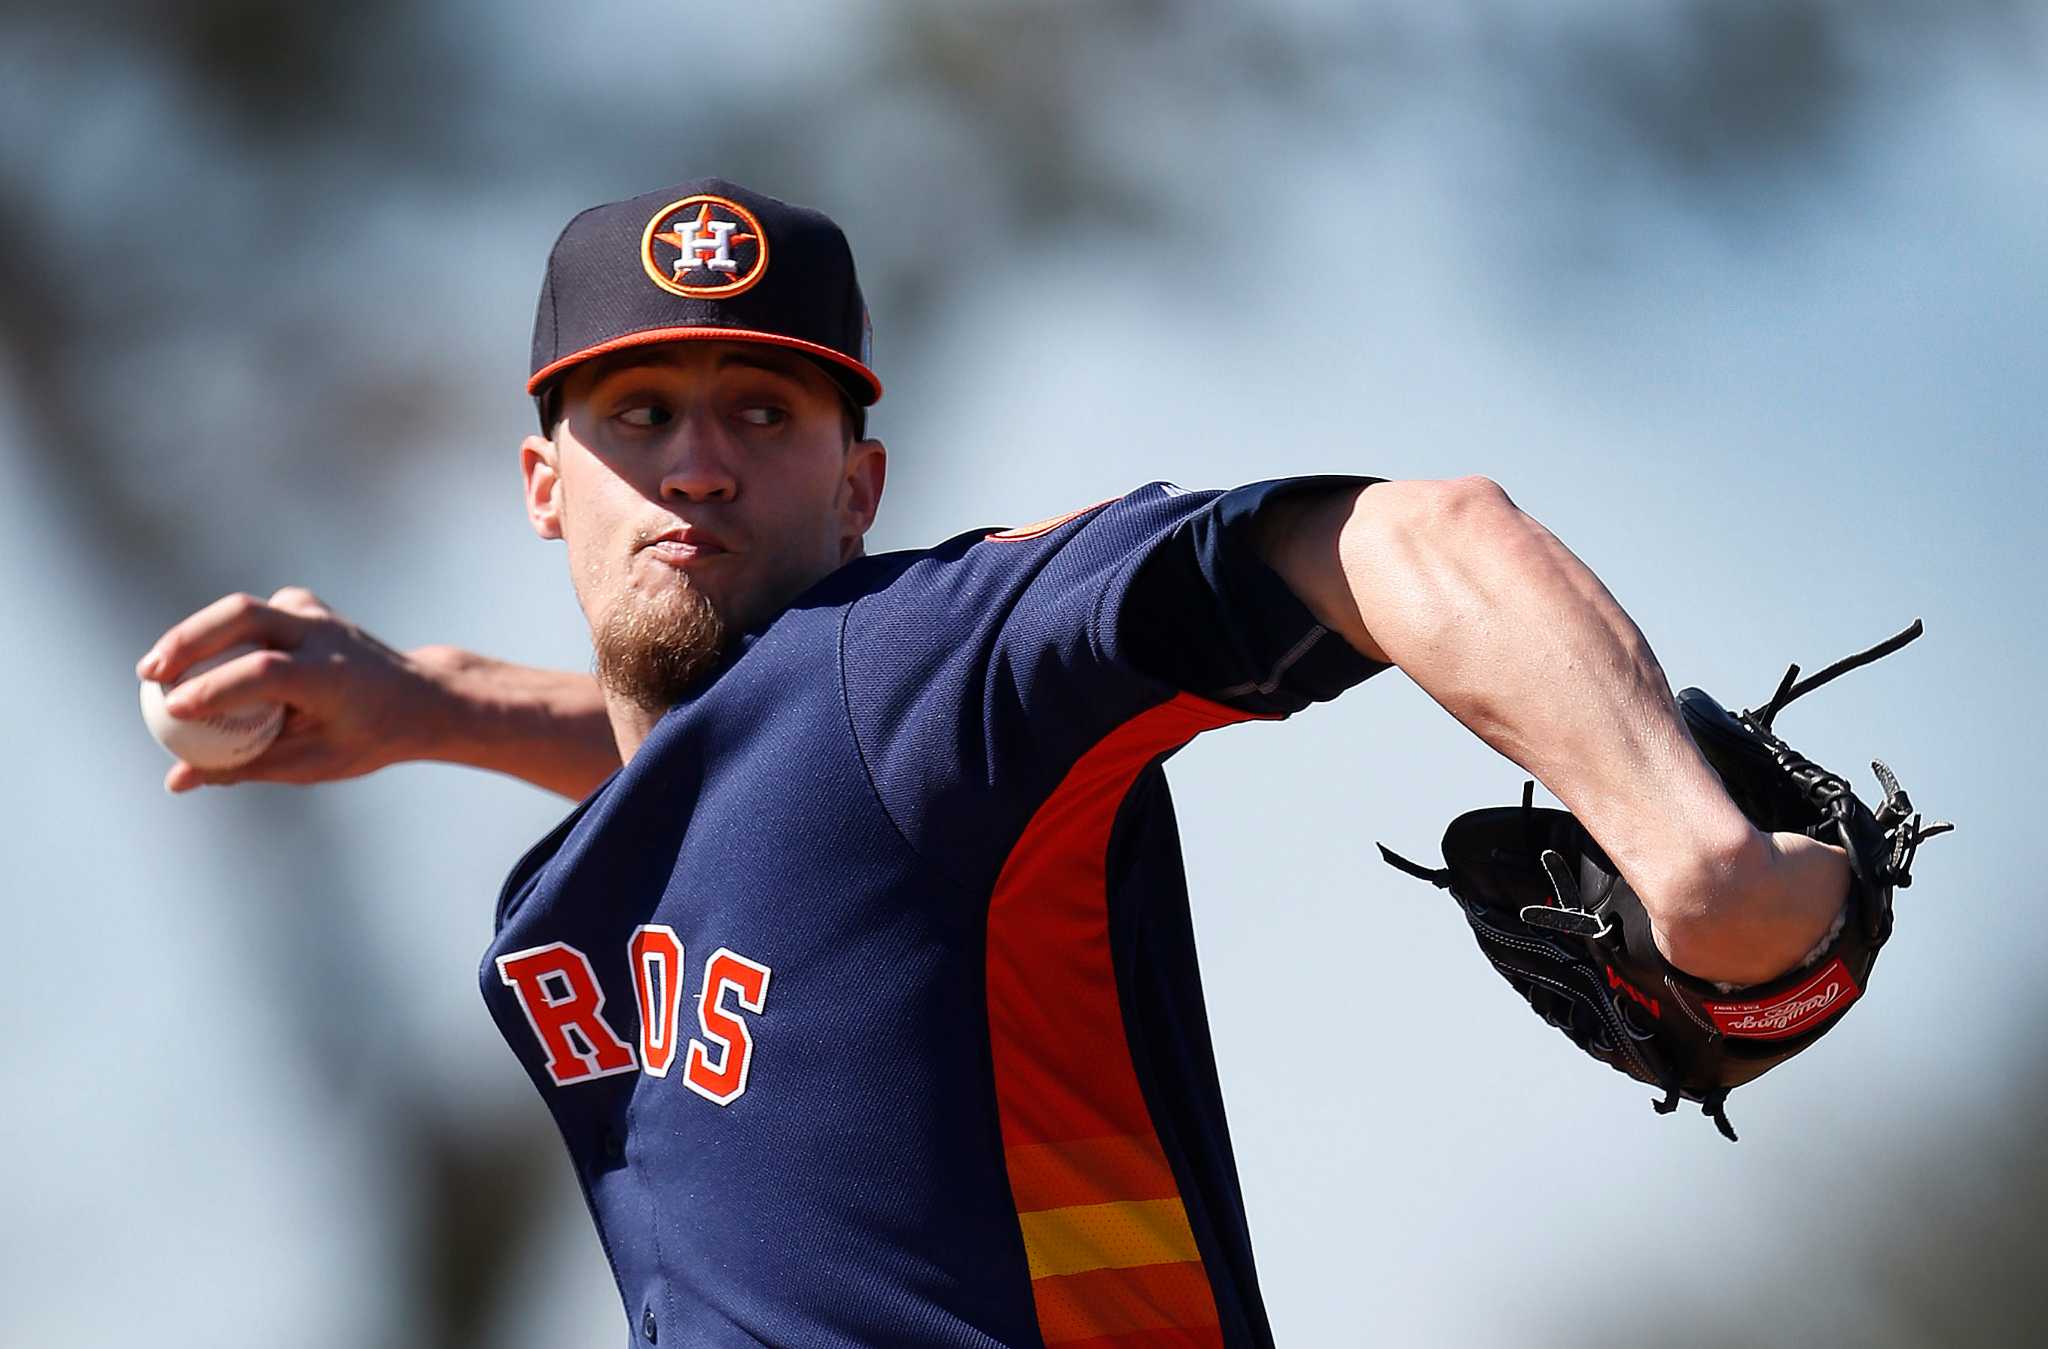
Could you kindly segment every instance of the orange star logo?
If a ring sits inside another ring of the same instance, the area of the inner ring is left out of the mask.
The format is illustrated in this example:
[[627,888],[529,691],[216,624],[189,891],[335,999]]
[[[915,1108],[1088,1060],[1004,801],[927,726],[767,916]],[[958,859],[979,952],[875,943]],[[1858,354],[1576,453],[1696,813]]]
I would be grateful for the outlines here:
[[744,207],[724,197],[700,193],[665,206],[651,218],[643,234],[641,254],[644,269],[651,280],[667,291],[690,298],[711,298],[735,295],[755,285],[766,271],[769,244],[756,217]]

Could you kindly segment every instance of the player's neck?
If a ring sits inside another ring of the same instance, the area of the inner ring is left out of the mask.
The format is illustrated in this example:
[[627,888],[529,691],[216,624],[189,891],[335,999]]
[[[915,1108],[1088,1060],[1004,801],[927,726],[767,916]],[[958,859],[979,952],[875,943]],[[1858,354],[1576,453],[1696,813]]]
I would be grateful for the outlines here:
[[622,764],[630,761],[667,709],[663,708],[649,709],[607,688],[604,693],[608,716],[619,751]]

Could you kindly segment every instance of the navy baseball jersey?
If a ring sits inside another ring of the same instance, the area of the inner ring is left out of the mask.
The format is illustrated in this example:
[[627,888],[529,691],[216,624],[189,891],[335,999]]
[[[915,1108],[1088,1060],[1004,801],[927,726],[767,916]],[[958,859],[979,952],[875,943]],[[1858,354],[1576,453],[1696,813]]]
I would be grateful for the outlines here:
[[730,649],[710,677],[664,715],[635,755],[523,858],[506,881],[481,979],[486,1002],[560,1125],[626,1307],[630,1343],[684,1346],[1068,1346],[1090,1349],[1269,1344],[1206,1021],[1164,759],[1205,729],[1297,712],[1380,669],[1320,625],[1253,549],[1250,521],[1276,494],[1370,480],[1308,477],[1200,493],[1161,484],[1029,529],[964,534],[932,549],[853,560]]

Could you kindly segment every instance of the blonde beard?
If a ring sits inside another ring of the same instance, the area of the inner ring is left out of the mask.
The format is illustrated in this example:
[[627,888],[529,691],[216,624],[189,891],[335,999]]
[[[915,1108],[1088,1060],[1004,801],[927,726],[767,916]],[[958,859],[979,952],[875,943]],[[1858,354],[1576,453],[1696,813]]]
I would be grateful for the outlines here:
[[592,627],[596,677],[604,688],[649,712],[660,712],[680,700],[717,661],[726,643],[726,624],[705,594],[683,577],[683,584],[666,586],[653,598],[629,590],[612,603]]

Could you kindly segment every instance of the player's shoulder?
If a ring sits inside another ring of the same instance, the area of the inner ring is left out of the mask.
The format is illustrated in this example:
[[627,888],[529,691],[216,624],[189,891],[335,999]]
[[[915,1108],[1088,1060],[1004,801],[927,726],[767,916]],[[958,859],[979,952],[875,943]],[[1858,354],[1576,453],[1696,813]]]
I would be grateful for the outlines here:
[[971,546],[980,544],[1007,545],[1062,541],[1092,524],[1112,518],[1141,517],[1174,518],[1184,514],[1217,494],[1212,491],[1197,491],[1163,480],[1148,483],[1121,495],[1078,506],[1026,524],[989,526],[955,535],[948,545]]
[[926,548],[874,554],[849,564],[834,576],[834,588],[850,608],[872,616],[894,611],[924,615],[919,622],[940,623],[939,614],[951,614],[956,621],[1007,607],[1048,568],[1056,575],[1077,564],[1090,571],[1142,547],[1214,493],[1193,493],[1173,483],[1152,482],[1117,497],[1078,506],[1026,524],[995,524],[962,531]]
[[1122,497],[1114,497],[1079,507],[1021,526],[990,529],[982,532],[981,539],[985,541],[1004,543],[1028,541],[1050,535],[1061,527],[1080,520],[1120,501]]

